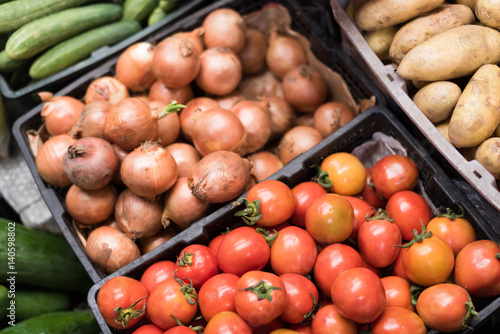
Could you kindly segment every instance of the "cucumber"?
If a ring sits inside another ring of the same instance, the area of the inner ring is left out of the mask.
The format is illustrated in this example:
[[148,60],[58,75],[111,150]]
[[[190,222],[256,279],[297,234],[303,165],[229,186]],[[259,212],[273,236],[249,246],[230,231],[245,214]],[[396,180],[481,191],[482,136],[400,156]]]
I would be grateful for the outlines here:
[[159,6],[167,13],[171,12],[175,7],[178,1],[179,0],[159,0]]
[[5,51],[6,50],[4,50],[0,52],[0,72],[3,73],[11,73],[25,67],[32,62],[32,58],[21,60],[13,60],[8,57]]
[[27,319],[41,314],[62,311],[69,310],[71,306],[72,302],[71,296],[68,293],[60,291],[43,290],[39,289],[20,288],[16,290],[14,299],[16,308],[16,320],[22,320]]
[[87,334],[95,334],[100,332],[100,328],[94,316],[90,310],[78,310],[76,311],[54,312],[41,315],[18,322],[16,321],[12,323],[16,326],[8,326],[7,328],[0,330],[0,334],[66,334],[70,333]]
[[8,296],[8,290],[4,285],[0,285],[0,320],[4,318],[7,315],[8,311],[7,309],[9,305],[10,301],[10,300]]
[[56,44],[66,39],[88,30],[121,19],[123,12],[121,6],[114,4],[94,4],[81,7],[68,9],[31,21],[14,32],[8,40],[6,46],[7,56],[12,59],[17,60],[27,59]]
[[114,23],[90,30],[62,42],[58,44],[46,51],[38,58],[34,61],[29,70],[30,77],[34,79],[42,79],[58,72],[88,57],[94,51],[106,45],[112,45],[141,30],[141,25],[136,21],[120,21]]
[[158,6],[160,0],[125,0],[123,7],[123,20],[135,20],[141,22],[145,20],[154,9]]
[[147,25],[150,26],[160,21],[167,16],[167,13],[159,6],[158,6],[151,12],[148,18]]
[[6,43],[8,39],[11,36],[8,34],[0,34],[0,50],[4,50],[5,48]]
[[31,286],[60,290],[66,290],[87,293],[92,284],[89,276],[65,239],[39,231],[27,228],[20,224],[0,218],[0,267],[5,269],[0,271],[0,282],[13,281],[17,284],[25,284]]

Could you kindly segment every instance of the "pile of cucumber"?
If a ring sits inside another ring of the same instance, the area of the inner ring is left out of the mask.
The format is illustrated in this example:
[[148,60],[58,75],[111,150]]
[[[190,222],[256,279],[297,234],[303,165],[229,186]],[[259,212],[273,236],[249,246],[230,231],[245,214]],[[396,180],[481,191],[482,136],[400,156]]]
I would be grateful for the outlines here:
[[144,27],[155,23],[162,19],[175,7],[177,0],[116,0],[112,1],[78,0],[16,0],[10,1],[0,0],[0,73],[10,76],[10,82],[13,87],[21,86],[35,80],[40,80],[55,74],[88,57],[96,50],[107,45],[113,45],[138,32]]

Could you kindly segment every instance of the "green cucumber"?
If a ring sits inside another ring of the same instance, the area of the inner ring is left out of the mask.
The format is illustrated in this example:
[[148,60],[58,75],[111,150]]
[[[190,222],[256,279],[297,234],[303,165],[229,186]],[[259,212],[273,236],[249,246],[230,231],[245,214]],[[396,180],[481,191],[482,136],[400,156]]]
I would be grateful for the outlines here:
[[158,6],[160,0],[125,0],[123,7],[123,20],[135,20],[141,22],[148,18],[149,14]]
[[41,315],[18,322],[15,320],[10,320],[9,326],[1,330],[0,329],[0,334],[66,334],[70,333],[87,334],[94,334],[99,333],[100,328],[93,314],[90,310],[79,310],[75,311],[54,312]]
[[16,60],[27,59],[64,40],[83,32],[108,23],[119,20],[122,16],[123,12],[121,6],[114,4],[94,4],[80,7],[68,9],[31,21],[14,32],[8,40],[6,46],[7,57]]
[[171,12],[176,6],[178,1],[179,0],[159,0],[159,6],[167,13]]
[[8,308],[10,302],[10,298],[8,296],[9,291],[4,285],[0,285],[0,320],[4,318],[7,314],[8,312],[7,308]]
[[167,13],[159,6],[158,6],[151,12],[148,18],[147,25],[150,26],[155,24],[160,21],[167,16]]
[[41,314],[62,311],[69,310],[71,306],[72,302],[71,296],[67,293],[61,291],[41,289],[31,289],[22,287],[16,290],[14,298],[16,307],[16,320],[22,320],[27,319]]
[[4,50],[0,52],[0,72],[3,73],[11,73],[20,69],[21,69],[32,62],[32,58],[21,60],[16,60],[10,59],[7,55],[5,50]]
[[139,31],[142,26],[136,21],[119,21],[114,23],[93,29],[66,40],[58,44],[46,51],[38,58],[34,61],[29,70],[30,77],[36,80],[44,78],[56,73],[88,57],[94,51],[106,45],[112,45]]
[[13,282],[26,285],[59,290],[65,290],[87,293],[92,283],[89,276],[66,240],[60,237],[35,230],[27,228],[21,224],[0,218],[0,268],[4,268],[0,273],[0,282]]
[[62,10],[68,8],[78,6],[88,1],[89,0],[17,0],[4,4],[0,6],[0,33],[11,32],[36,19]]

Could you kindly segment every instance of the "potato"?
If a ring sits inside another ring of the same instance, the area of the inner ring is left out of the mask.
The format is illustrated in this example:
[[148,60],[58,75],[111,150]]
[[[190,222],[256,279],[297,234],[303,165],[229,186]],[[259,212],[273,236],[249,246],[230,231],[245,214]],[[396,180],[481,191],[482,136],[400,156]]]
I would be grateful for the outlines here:
[[436,127],[445,138],[450,142],[448,134],[449,120],[446,121],[444,121],[436,125]]
[[414,19],[402,26],[396,34],[390,47],[389,52],[389,56],[394,64],[398,65],[403,57],[412,49],[417,45],[442,32],[462,25],[470,24],[475,22],[475,17],[473,11],[465,5],[450,4],[448,5],[442,5],[432,11]]
[[371,0],[362,6],[355,14],[355,21],[362,30],[369,31],[381,29],[385,27],[402,23],[436,8],[444,2],[444,0]]
[[500,32],[494,29],[488,27],[475,25],[463,25],[443,32],[436,35],[416,46],[406,54],[398,66],[397,71],[400,77],[410,80],[437,81],[449,80],[455,78],[471,75],[484,64],[495,64],[500,62]]
[[344,9],[347,15],[350,19],[354,21],[355,20],[354,16],[356,11],[363,5],[370,0],[349,0]]
[[458,4],[462,4],[467,6],[472,10],[474,10],[475,1],[477,0],[456,0],[457,5]]
[[500,137],[500,122],[499,124],[495,130],[493,134],[493,136],[498,137]]
[[364,37],[370,47],[375,53],[379,58],[380,60],[384,61],[389,60],[389,49],[394,37],[398,30],[398,26],[389,26],[379,30],[371,31],[367,32]]
[[500,137],[491,137],[482,143],[477,149],[475,155],[475,159],[485,167],[495,178],[495,179],[500,180]]
[[500,0],[475,0],[475,6],[474,8],[477,19],[484,25],[496,29],[500,29]]
[[422,88],[414,95],[413,100],[417,106],[432,123],[437,123],[444,120],[450,116],[462,92],[460,87],[455,83],[448,81],[438,81],[426,85]]
[[449,126],[448,133],[451,143],[458,147],[470,147],[478,145],[491,136],[500,122],[500,67],[492,64],[488,64],[480,67],[467,84],[462,93],[452,113]]

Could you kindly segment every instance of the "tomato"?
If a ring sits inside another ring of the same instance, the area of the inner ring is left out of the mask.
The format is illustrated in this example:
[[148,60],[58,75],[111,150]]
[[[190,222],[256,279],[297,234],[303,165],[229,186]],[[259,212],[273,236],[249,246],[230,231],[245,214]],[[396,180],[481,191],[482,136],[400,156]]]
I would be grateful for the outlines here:
[[147,307],[148,316],[153,323],[164,330],[177,326],[176,318],[183,324],[189,324],[196,314],[198,309],[197,304],[197,294],[193,287],[185,284],[181,279],[175,278],[169,278],[158,285],[154,290],[149,297]]
[[372,167],[371,174],[374,186],[376,190],[383,198],[388,199],[397,192],[405,190],[413,190],[418,181],[418,177],[419,173],[418,168],[414,161],[407,157],[400,155],[394,154],[392,155],[387,155],[376,162]]
[[500,247],[496,242],[489,240],[477,240],[465,246],[458,254],[456,258],[454,277],[457,284],[465,288],[472,296],[485,297],[491,297],[500,295]]
[[366,215],[372,211],[373,209],[368,203],[361,199],[356,197],[348,196],[344,196],[350,203],[353,209],[354,215],[354,222],[353,229],[351,233],[350,237],[353,241],[357,241],[358,235],[359,230],[362,224],[366,223]]
[[300,333],[291,329],[285,328],[281,328],[279,329],[273,330],[273,331],[268,334],[300,334]]
[[224,233],[218,235],[211,240],[210,241],[208,245],[209,248],[213,251],[215,255],[217,255],[219,246],[221,242],[226,235],[226,233]]
[[185,326],[178,326],[171,328],[164,332],[163,334],[197,334],[197,332],[189,327]]
[[223,311],[213,316],[207,324],[203,333],[206,334],[252,334],[252,329],[237,313],[229,311]]
[[235,288],[235,306],[238,314],[248,323],[253,326],[264,325],[276,318],[285,310],[287,303],[285,286],[279,277],[272,273],[260,271],[251,271],[242,275],[238,281]]
[[318,254],[314,268],[314,280],[319,289],[326,295],[330,296],[332,285],[337,276],[344,271],[356,267],[362,267],[362,259],[358,252],[353,248],[347,245],[339,243],[335,243],[327,246]]
[[331,293],[332,302],[336,307],[339,313],[345,317],[362,324],[372,322],[381,314],[385,307],[386,300],[384,287],[379,277],[367,268],[352,268],[341,273],[335,280],[332,286]]
[[357,157],[347,152],[337,152],[328,156],[321,162],[320,167],[321,171],[327,172],[328,178],[331,182],[330,191],[337,194],[353,196],[359,194],[363,189],[366,183],[366,169]]
[[135,279],[123,276],[116,276],[105,282],[100,289],[97,295],[97,305],[104,319],[109,326],[120,329],[132,327],[144,316],[146,308],[146,303],[148,299],[148,293],[144,285],[139,281]]
[[279,276],[286,288],[286,296],[287,302],[285,310],[278,316],[284,321],[291,324],[297,324],[301,322],[309,320],[313,314],[312,312],[319,299],[319,294],[317,289],[313,282],[304,276],[293,273],[287,273]]
[[328,244],[338,242],[343,242],[351,235],[354,224],[354,211],[349,201],[342,196],[336,194],[329,193],[319,196],[311,202],[306,211],[306,229],[316,242]]
[[231,273],[240,276],[248,271],[262,269],[268,263],[270,256],[270,247],[263,235],[259,234],[253,227],[247,226],[242,226],[230,231],[222,241],[217,254],[217,261],[221,270],[227,273]]
[[273,270],[278,276],[286,273],[296,273],[302,275],[306,275],[313,269],[317,255],[317,248],[314,240],[306,230],[296,226],[289,226],[280,230],[277,237],[271,245],[270,263]]
[[203,283],[211,277],[219,273],[219,267],[215,253],[207,246],[199,244],[192,244],[187,246],[181,251],[176,263],[176,270],[174,274],[177,277],[183,279],[189,279],[192,283],[193,287],[197,290],[201,287]]
[[395,261],[394,262],[392,269],[392,275],[400,277],[404,279],[410,283],[412,283],[412,282],[409,278],[403,266],[402,260],[403,256],[403,251],[400,251]]
[[165,331],[153,324],[145,324],[136,329],[132,334],[164,334]]
[[198,292],[198,301],[200,310],[203,317],[207,322],[216,314],[223,311],[236,311],[234,304],[234,297],[236,282],[238,281],[239,277],[233,274],[227,273],[220,273],[207,280],[201,287]]
[[366,171],[367,175],[367,179],[366,184],[359,196],[362,199],[372,207],[375,208],[385,208],[387,200],[377,193],[374,186],[371,174],[371,168],[367,168]]
[[260,325],[252,328],[252,333],[255,334],[269,334],[274,331],[280,329],[284,329],[285,325],[284,321],[279,318],[275,318],[270,322],[266,324]]
[[417,314],[405,308],[397,307],[386,307],[380,316],[374,320],[370,327],[372,334],[426,334],[427,332],[424,322]]
[[142,275],[140,281],[146,288],[148,294],[151,294],[155,287],[160,283],[168,278],[171,278],[173,273],[176,268],[175,262],[167,260],[159,261],[154,263],[147,268]]
[[305,228],[305,213],[307,208],[312,201],[318,196],[326,194],[327,192],[322,186],[315,182],[310,181],[306,181],[298,184],[292,188],[292,193],[294,194],[295,202],[295,208],[294,212],[288,221],[293,225]]
[[449,283],[441,283],[429,287],[422,291],[418,297],[416,306],[417,312],[428,327],[435,330],[445,332],[453,332],[463,329],[472,316],[478,313],[473,310],[472,303],[466,290],[458,285]]
[[329,304],[319,309],[316,314],[311,324],[311,329],[314,334],[357,334],[357,327],[356,322],[352,320],[345,317],[339,313],[335,305]]
[[237,212],[236,215],[240,216],[250,224],[256,224],[262,226],[273,226],[278,225],[288,220],[294,212],[295,208],[295,198],[289,186],[282,182],[277,180],[264,180],[251,187],[244,200],[246,209]]
[[419,234],[422,230],[421,222],[425,226],[427,226],[432,217],[430,207],[422,196],[412,191],[400,191],[391,196],[388,201],[386,206],[386,210],[391,219],[394,219],[394,224],[398,226],[401,232],[403,239],[408,241],[413,239],[415,229]]
[[408,281],[398,276],[386,276],[381,278],[384,288],[386,296],[386,307],[402,307],[414,312],[415,310],[414,306],[411,303],[411,298],[410,285]]
[[382,268],[376,267],[367,262],[363,257],[361,257],[362,261],[362,267],[370,270],[374,273],[379,277],[382,277],[383,275],[383,269],[385,269],[386,268]]
[[299,333],[300,334],[313,334],[311,326],[311,324],[292,324],[287,327]]

